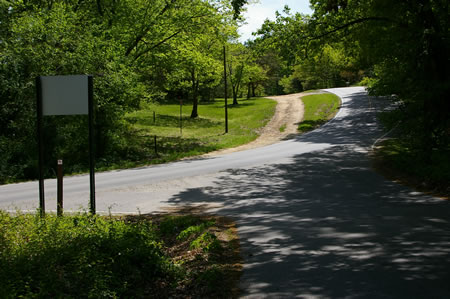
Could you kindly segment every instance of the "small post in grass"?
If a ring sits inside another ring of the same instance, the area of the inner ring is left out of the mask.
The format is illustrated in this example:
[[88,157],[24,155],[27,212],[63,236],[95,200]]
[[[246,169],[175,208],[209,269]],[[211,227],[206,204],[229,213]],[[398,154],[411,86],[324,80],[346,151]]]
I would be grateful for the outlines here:
[[64,160],[61,159],[57,160],[57,216],[62,216],[63,212],[63,161]]
[[157,156],[158,155],[157,150],[157,138],[155,134],[154,136],[154,147],[155,155]]
[[180,136],[182,136],[182,110],[183,102],[181,98],[180,98],[179,102],[180,100]]

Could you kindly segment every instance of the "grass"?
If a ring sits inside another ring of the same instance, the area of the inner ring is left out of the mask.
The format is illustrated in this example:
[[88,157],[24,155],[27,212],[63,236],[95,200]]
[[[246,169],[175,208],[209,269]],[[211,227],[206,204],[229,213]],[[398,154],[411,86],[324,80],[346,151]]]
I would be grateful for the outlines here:
[[398,138],[393,138],[384,141],[379,145],[373,154],[374,167],[385,176],[391,179],[412,187],[421,191],[427,192],[449,199],[450,197],[450,150],[434,150],[430,156],[425,157],[420,149],[417,149],[405,140]]
[[58,217],[49,214],[44,218],[34,215],[19,214],[14,216],[0,211],[0,288],[2,292],[2,298],[98,298],[102,297],[119,298],[233,297],[237,296],[237,284],[239,280],[240,262],[236,233],[232,223],[224,218],[193,216],[142,216],[117,218],[93,216],[86,214]]
[[[103,170],[169,162],[187,157],[195,156],[221,149],[235,147],[252,141],[258,137],[260,131],[272,117],[275,111],[276,101],[262,98],[254,98],[247,100],[242,98],[236,106],[228,105],[229,125],[229,132],[225,135],[224,110],[223,98],[207,103],[200,103],[198,110],[199,118],[189,118],[193,106],[189,104],[182,106],[182,131],[180,131],[180,104],[168,104],[153,106],[126,115],[125,119],[131,126],[134,133],[124,137],[127,145],[127,153],[120,155],[122,159],[115,161],[99,161],[98,169]],[[154,111],[156,116],[154,121],[153,115]]]
[[390,134],[390,138],[384,140],[376,146],[371,155],[374,168],[383,175],[390,179],[411,187],[415,189],[448,199],[450,198],[450,146],[437,148],[432,149],[430,153],[424,153],[424,147],[416,134],[420,134],[420,124],[418,120],[405,118],[404,110],[396,109],[378,113],[377,117],[380,122]]
[[340,105],[340,99],[336,95],[328,93],[309,95],[302,97],[302,99],[304,106],[304,115],[303,119],[298,128],[299,132],[304,133],[312,130],[322,125],[334,117],[338,110]]

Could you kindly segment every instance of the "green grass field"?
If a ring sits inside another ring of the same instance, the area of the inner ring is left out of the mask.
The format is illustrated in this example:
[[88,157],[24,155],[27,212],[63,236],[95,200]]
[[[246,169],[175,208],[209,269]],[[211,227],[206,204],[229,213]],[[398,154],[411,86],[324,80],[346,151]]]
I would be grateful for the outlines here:
[[304,117],[302,121],[299,125],[298,130],[302,133],[310,131],[316,128],[330,120],[337,112],[339,108],[340,104],[340,99],[336,95],[328,93],[309,95],[302,97],[304,105]]
[[[238,106],[228,105],[229,127],[229,132],[225,135],[224,106],[224,99],[217,99],[213,102],[200,104],[198,109],[199,117],[192,119],[190,115],[192,110],[192,104],[182,105],[182,131],[180,131],[180,104],[151,105],[139,111],[127,114],[125,119],[131,126],[134,133],[124,137],[126,144],[129,158],[118,161],[100,161],[98,169],[107,169],[129,167],[150,164],[162,163],[179,159],[198,155],[216,150],[238,146],[252,141],[259,136],[259,131],[273,116],[276,105],[275,101],[262,98],[254,98],[247,100],[241,99]],[[154,121],[153,115],[154,111],[156,116]],[[155,135],[156,137],[156,150],[155,147]]]

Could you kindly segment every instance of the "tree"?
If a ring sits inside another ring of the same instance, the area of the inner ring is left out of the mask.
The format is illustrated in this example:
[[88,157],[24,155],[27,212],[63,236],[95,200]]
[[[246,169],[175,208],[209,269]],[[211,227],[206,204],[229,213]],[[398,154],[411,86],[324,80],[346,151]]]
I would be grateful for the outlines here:
[[[166,99],[170,100],[175,96],[188,95],[193,104],[193,108],[191,114],[192,118],[198,117],[198,109],[199,97],[202,90],[211,90],[220,83],[220,78],[222,73],[221,66],[221,49],[223,44],[236,35],[236,28],[235,21],[231,20],[230,12],[226,5],[222,6],[213,5],[216,1],[197,1],[197,17],[191,20],[191,24],[190,28],[183,27],[183,32],[174,37],[164,45],[164,53],[148,53],[141,57],[142,64],[147,64],[147,70],[157,66],[157,72],[154,68],[149,73],[158,74],[158,79],[152,78],[166,93]],[[186,13],[192,13],[192,10]]]
[[[36,7],[17,4],[8,8],[10,21],[7,32],[2,38],[4,42],[0,59],[0,97],[2,101],[1,118],[1,131],[2,159],[3,163],[1,177],[23,177],[32,178],[36,177],[35,134],[35,77],[40,75],[91,74],[102,74],[95,77],[95,90],[94,97],[97,104],[96,119],[97,154],[101,157],[111,152],[115,146],[115,135],[122,130],[117,116],[137,106],[142,95],[142,89],[133,70],[127,67],[120,55],[121,45],[113,40],[109,41],[102,38],[94,29],[99,29],[92,20],[88,21],[83,13],[74,10],[72,6],[63,2],[55,2],[50,6]],[[53,130],[54,134],[47,134],[48,149],[54,148],[54,152],[48,152],[48,159],[55,160],[57,154],[63,153],[75,162],[71,165],[87,163],[82,153],[86,152],[85,128],[81,119],[76,117],[46,118],[46,131]],[[69,136],[61,143],[54,136]]]
[[404,123],[408,123],[410,134],[419,140],[427,157],[434,147],[447,148],[450,140],[450,71],[450,59],[449,2],[444,0],[429,0],[392,2],[387,0],[357,1],[342,0],[338,1],[324,0],[320,1],[312,1],[314,8],[314,20],[311,24],[313,34],[310,39],[322,40],[333,38],[351,38],[357,40],[361,47],[361,55],[367,59],[369,64],[373,66],[373,83],[370,87],[370,93],[380,95],[393,95],[404,104]]
[[219,58],[220,56],[220,48],[218,48],[219,44],[213,42],[205,36],[188,42],[187,48],[180,49],[181,52],[179,56],[182,60],[179,65],[183,71],[179,73],[181,75],[177,80],[179,85],[182,86],[189,87],[193,106],[191,114],[191,118],[196,118],[198,115],[199,89],[203,87],[210,87],[218,85],[220,83],[221,73],[221,66]]
[[[123,118],[124,114],[139,107],[140,101],[152,101],[162,99],[172,91],[166,88],[175,81],[170,79],[190,80],[189,92],[195,98],[201,88],[218,84],[218,76],[214,70],[215,58],[214,47],[219,47],[236,34],[235,23],[232,19],[231,3],[227,0],[133,0],[115,1],[93,0],[29,0],[25,1],[0,1],[0,161],[0,181],[36,178],[37,161],[35,146],[35,77],[41,75],[94,74],[94,98],[97,106],[96,117],[97,158],[100,163],[118,160],[127,155],[128,149],[123,137],[130,135],[130,130]],[[88,159],[84,158],[87,139],[85,133],[86,120],[82,117],[45,117],[48,148],[55,148],[45,157],[50,162],[60,155],[70,157],[71,163],[65,163],[66,171],[86,169]],[[206,53],[208,37],[218,44],[210,47],[212,53]],[[46,175],[51,175],[53,169],[49,168]],[[196,46],[205,47],[203,52]]]
[[227,67],[228,75],[231,85],[233,100],[233,105],[238,105],[237,99],[242,86],[246,84],[245,80],[249,81],[247,80],[251,77],[247,74],[249,73],[247,69],[249,67],[251,56],[247,48],[241,44],[230,44],[228,54],[229,52],[229,57],[227,60]]
[[248,85],[248,89],[247,96],[248,98],[256,96],[256,92],[259,86],[264,83],[265,80],[267,80],[266,70],[261,66],[256,63],[253,63],[247,66],[247,77],[245,81]]

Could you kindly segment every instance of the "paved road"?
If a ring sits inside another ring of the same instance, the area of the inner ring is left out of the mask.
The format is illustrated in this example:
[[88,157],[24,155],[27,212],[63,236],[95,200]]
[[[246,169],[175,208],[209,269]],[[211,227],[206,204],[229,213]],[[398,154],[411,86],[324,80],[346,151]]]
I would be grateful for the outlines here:
[[[450,202],[427,196],[386,180],[372,171],[367,154],[374,141],[382,134],[375,120],[375,110],[385,104],[380,100],[368,98],[362,89],[354,88],[329,90],[343,97],[342,109],[333,121],[320,129],[291,141],[273,146],[280,156],[289,157],[283,161],[272,160],[265,165],[239,168],[222,172],[222,176],[217,178],[213,186],[188,189],[171,198],[170,203],[221,203],[224,207],[216,209],[221,214],[234,216],[238,224],[245,263],[242,284],[245,296],[249,298],[433,298],[450,298]],[[284,152],[291,147],[296,148],[297,152]]]
[[[98,174],[98,209],[131,212],[150,212],[169,205],[206,205],[211,211],[236,218],[245,262],[241,281],[244,296],[251,298],[277,297],[295,298],[450,298],[450,206],[448,202],[425,195],[386,180],[371,170],[367,153],[374,141],[382,134],[375,120],[376,109],[384,105],[383,101],[368,97],[361,88],[330,89],[343,99],[342,109],[333,121],[317,130],[303,136],[266,147],[213,158],[185,161],[163,166]],[[31,208],[37,197],[37,183],[27,183],[0,187],[0,208],[27,207]],[[67,195],[69,207],[87,206],[88,194],[75,188],[87,188],[87,177],[76,177],[66,181],[66,190],[75,189]],[[50,199],[54,181],[47,181]]]

